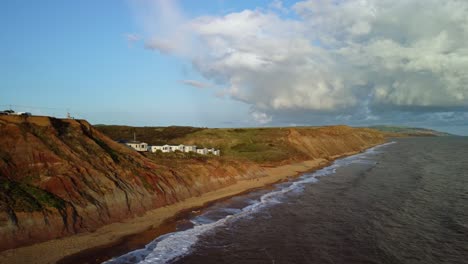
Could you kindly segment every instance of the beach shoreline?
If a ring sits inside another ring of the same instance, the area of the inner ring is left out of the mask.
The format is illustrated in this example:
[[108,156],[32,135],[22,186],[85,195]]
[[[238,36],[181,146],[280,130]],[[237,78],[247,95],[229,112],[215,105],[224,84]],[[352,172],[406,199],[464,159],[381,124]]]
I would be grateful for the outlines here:
[[[354,151],[331,157],[327,159],[318,159],[305,161],[297,163],[270,168],[265,168],[263,172],[266,176],[250,179],[240,180],[234,184],[220,189],[205,193],[199,196],[189,198],[183,201],[163,207],[148,211],[144,215],[104,226],[92,232],[82,233],[60,239],[56,239],[32,245],[8,250],[0,252],[0,264],[7,263],[35,263],[39,264],[48,263],[56,263],[61,260],[67,263],[73,263],[73,261],[67,261],[67,257],[72,256],[79,256],[87,251],[99,248],[111,247],[118,244],[129,237],[143,233],[149,230],[155,230],[165,224],[172,222],[177,219],[185,212],[203,208],[212,203],[258,189],[267,187],[279,182],[298,176],[303,173],[313,171],[327,166],[335,160],[340,158],[357,154],[377,145],[371,145],[360,151]],[[171,232],[168,228],[165,233]]]

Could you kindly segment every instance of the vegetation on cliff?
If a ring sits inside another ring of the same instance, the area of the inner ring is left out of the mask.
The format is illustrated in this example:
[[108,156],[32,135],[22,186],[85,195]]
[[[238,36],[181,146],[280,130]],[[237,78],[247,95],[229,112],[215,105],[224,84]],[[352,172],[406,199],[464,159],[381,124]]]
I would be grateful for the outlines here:
[[378,125],[376,126],[372,126],[368,128],[379,130],[377,131],[380,131],[386,133],[390,136],[430,136],[455,136],[449,133],[443,132],[442,132],[430,129],[413,127],[397,126]]
[[149,143],[154,145],[163,144],[173,139],[179,138],[191,133],[198,131],[203,130],[203,128],[188,127],[182,126],[156,127],[133,127],[129,126],[107,125],[94,125],[97,129],[108,136],[117,141],[126,140],[133,140],[134,134],[136,134],[138,140]]
[[[263,168],[316,159],[328,159],[351,152],[361,150],[384,141],[382,134],[372,129],[338,126],[315,128],[266,128],[244,129],[207,129],[184,127],[154,128],[138,128],[111,126],[101,126],[97,129],[84,120],[60,119],[40,117],[0,116],[0,237],[0,250],[95,229],[103,225],[142,214],[149,210],[170,204],[233,184],[240,180],[262,177]],[[192,153],[139,153],[114,140],[121,139],[132,139],[134,130],[140,140],[144,140],[151,144],[172,143],[195,144],[201,147],[216,147],[221,149],[222,157],[196,155]],[[109,138],[103,132],[110,134],[113,139]]]
[[[108,130],[113,130],[109,135],[113,140],[132,139],[134,132],[140,140],[150,144],[177,144],[196,145],[200,147],[212,147],[219,148],[224,159],[247,161],[265,165],[276,165],[294,161],[300,161],[312,158],[318,158],[329,155],[334,155],[333,150],[338,148],[332,145],[332,139],[338,137],[342,140],[347,140],[348,146],[356,150],[369,139],[382,136],[376,131],[364,128],[356,129],[345,126],[315,127],[281,128],[228,128],[224,129],[216,128],[211,129],[203,128],[179,127],[169,127],[165,129],[157,127],[100,126],[95,128],[106,134]],[[160,159],[167,159],[187,157],[187,154],[169,154],[156,154]],[[171,136],[166,135],[166,131],[171,131]]]

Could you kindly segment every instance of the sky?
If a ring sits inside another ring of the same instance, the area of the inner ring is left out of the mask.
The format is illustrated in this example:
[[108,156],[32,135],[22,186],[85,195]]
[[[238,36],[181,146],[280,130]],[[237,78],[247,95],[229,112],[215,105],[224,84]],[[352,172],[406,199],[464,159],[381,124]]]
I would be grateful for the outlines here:
[[381,124],[426,127],[468,136],[468,2],[464,0],[309,0],[294,1],[262,0],[243,1],[231,0],[90,0],[70,1],[48,0],[39,1],[7,0],[0,3],[0,107],[42,115],[65,116],[67,112],[77,118],[84,118],[94,124],[115,124],[143,126],[187,125],[205,127],[302,126],[342,124],[364,126]]

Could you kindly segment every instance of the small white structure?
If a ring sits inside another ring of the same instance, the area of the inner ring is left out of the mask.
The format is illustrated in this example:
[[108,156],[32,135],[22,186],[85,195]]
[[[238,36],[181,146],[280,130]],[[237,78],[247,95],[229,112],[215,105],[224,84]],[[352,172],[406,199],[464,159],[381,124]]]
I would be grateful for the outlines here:
[[[164,153],[179,151],[187,153],[190,152],[195,152],[202,155],[212,154],[213,155],[220,156],[220,150],[215,149],[213,148],[209,148],[211,149],[205,148],[197,149],[197,146],[193,145],[187,145],[187,146],[182,144],[178,145],[166,145],[168,144],[161,146],[151,146],[147,147],[148,151],[155,152],[160,151]],[[140,147],[142,146],[134,146],[136,147],[131,146],[138,151],[144,151],[142,150],[138,150],[142,148]]]
[[170,146],[166,144],[167,145],[163,145],[162,148],[162,152],[165,153],[171,152],[171,147]]
[[[177,145],[166,145],[168,144],[161,146],[151,146],[150,150],[152,151],[150,152],[157,152],[158,150],[164,153],[172,152],[177,151],[185,152],[189,152],[190,151],[186,151],[186,147],[193,147],[191,146]],[[196,147],[195,148],[196,150]]]
[[29,112],[15,112],[14,115],[25,116],[31,116],[31,113]]
[[205,155],[208,154],[208,149],[206,148],[202,148],[204,149],[198,149],[195,151],[199,154]]
[[171,149],[169,145],[164,145],[162,146],[152,146],[150,147],[150,151],[154,153],[158,151],[160,151],[164,153],[171,152]]
[[173,152],[175,151],[179,151],[183,152],[184,150],[184,145],[171,145],[169,146],[171,151]]
[[143,142],[138,142],[132,141],[134,142],[130,142],[124,143],[128,146],[140,152],[144,152],[148,151],[148,144]]
[[218,156],[220,155],[220,150],[217,150],[213,148],[209,148],[211,149],[207,149],[207,153],[210,154]]
[[158,150],[161,151],[162,151],[162,146],[149,146],[149,151],[153,153],[157,152]]
[[152,153],[154,153],[158,151],[164,152],[164,146],[150,146],[149,149]]
[[197,148],[195,145],[189,145],[184,147],[184,152],[196,152]]
[[185,146],[182,144],[181,144],[177,146],[176,150],[183,152],[184,152]]

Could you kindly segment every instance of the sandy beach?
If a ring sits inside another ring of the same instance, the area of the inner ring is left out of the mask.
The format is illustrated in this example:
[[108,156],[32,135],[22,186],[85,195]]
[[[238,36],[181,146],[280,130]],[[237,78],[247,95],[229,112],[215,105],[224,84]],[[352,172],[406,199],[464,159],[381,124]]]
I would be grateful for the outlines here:
[[[24,247],[8,250],[0,253],[0,264],[29,263],[35,263],[39,264],[48,263],[54,263],[67,256],[92,248],[115,243],[127,236],[140,233],[151,228],[156,228],[167,220],[175,216],[180,212],[194,208],[198,208],[214,201],[239,194],[254,189],[267,186],[272,184],[298,175],[301,173],[318,169],[327,165],[331,161],[324,159],[318,159],[271,168],[265,168],[263,177],[247,180],[242,180],[230,186],[207,193],[197,197],[192,197],[181,202],[146,212],[143,216],[134,218],[104,226],[91,233],[83,233],[60,239],[53,240]],[[337,156],[329,158],[332,160],[345,156],[356,154],[358,152],[351,152],[344,155]]]

